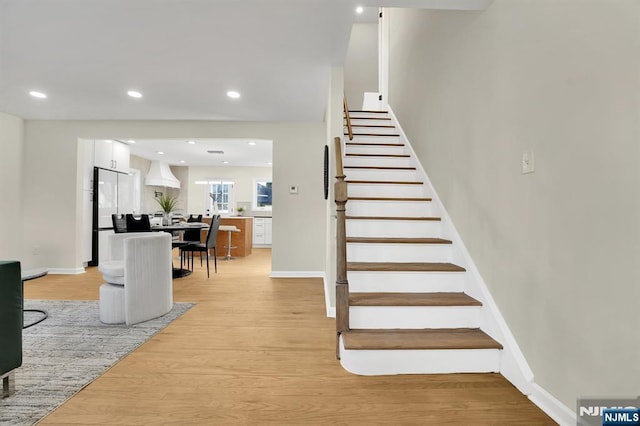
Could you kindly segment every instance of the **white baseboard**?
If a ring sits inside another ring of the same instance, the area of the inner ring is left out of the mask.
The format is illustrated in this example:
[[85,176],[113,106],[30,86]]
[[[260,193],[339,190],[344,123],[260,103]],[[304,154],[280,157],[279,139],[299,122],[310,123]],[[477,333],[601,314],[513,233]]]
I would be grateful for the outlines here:
[[569,408],[536,383],[532,383],[531,386],[532,392],[529,396],[529,399],[537,406],[561,426],[572,426],[576,424],[577,420],[576,413]]
[[84,268],[48,268],[48,273],[51,274],[74,275],[81,274],[86,272]]

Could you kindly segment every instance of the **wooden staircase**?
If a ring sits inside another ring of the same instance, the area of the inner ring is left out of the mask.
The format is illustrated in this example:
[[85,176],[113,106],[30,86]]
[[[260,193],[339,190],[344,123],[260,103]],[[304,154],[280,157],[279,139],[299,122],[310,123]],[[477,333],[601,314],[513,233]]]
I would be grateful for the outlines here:
[[[347,191],[345,219],[347,284],[348,292],[340,291],[348,300],[337,303],[347,305],[346,326],[340,331],[338,354],[342,364],[349,371],[364,375],[421,373],[500,372],[502,345],[483,331],[483,303],[466,294],[466,268],[453,262],[455,248],[438,213],[432,205],[430,189],[418,176],[416,160],[400,139],[400,135],[388,113],[380,111],[350,111],[348,121],[351,125],[350,132],[345,131],[342,161]],[[345,137],[351,132],[353,139]]]

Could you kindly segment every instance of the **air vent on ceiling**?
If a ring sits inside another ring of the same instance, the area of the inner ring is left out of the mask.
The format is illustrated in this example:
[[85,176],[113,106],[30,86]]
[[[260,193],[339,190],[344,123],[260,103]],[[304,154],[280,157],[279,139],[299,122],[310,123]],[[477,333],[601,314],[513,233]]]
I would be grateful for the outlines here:
[[210,154],[224,154],[224,151],[220,150],[208,150],[206,151]]

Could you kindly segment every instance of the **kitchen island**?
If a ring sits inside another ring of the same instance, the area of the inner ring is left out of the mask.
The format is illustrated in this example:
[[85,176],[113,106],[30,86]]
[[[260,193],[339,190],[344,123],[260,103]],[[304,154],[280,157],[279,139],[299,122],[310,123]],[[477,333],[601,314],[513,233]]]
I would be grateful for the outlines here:
[[[253,241],[253,217],[248,217],[234,216],[232,217],[222,217],[219,225],[224,225],[235,226],[241,232],[231,232],[231,257],[246,257],[252,253]],[[220,258],[227,254],[228,236],[226,231],[219,231],[216,242],[217,254]],[[202,232],[201,241],[206,241],[206,230]],[[212,218],[203,218],[203,221],[210,224]]]

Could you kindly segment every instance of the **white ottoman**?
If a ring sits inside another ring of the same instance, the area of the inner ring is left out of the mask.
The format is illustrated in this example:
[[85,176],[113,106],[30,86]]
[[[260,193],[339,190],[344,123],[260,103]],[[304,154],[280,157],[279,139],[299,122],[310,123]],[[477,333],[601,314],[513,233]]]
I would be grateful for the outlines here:
[[125,299],[124,286],[105,283],[100,287],[99,309],[100,321],[106,324],[117,324],[125,322]]

